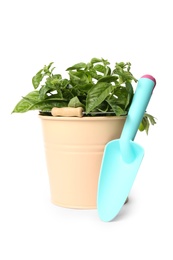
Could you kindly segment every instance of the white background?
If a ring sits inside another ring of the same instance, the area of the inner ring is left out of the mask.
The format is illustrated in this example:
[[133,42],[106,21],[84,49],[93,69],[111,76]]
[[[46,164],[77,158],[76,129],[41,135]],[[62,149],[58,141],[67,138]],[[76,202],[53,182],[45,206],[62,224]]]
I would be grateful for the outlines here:
[[[6,0],[1,2],[0,7],[0,86],[1,90],[0,107],[1,116],[0,131],[0,253],[0,259],[4,260],[19,259],[17,260],[59,259],[63,260],[70,259],[82,260],[89,259],[129,259],[140,260],[160,259],[173,260],[173,220],[172,205],[173,201],[172,160],[172,122],[171,110],[172,104],[173,52],[172,27],[173,21],[171,0],[160,1],[150,0],[140,1],[130,0],[114,1],[110,0],[102,1],[57,0],[39,1]],[[62,208],[53,205],[50,201],[49,187],[44,155],[40,122],[37,116],[37,112],[29,112],[25,114],[10,114],[14,107],[21,97],[32,90],[31,79],[34,74],[45,65],[53,61],[61,73],[68,67],[80,61],[87,62],[94,57],[102,57],[109,60],[113,66],[115,62],[128,61],[132,62],[132,72],[138,78],[144,74],[151,74],[157,79],[157,85],[147,111],[157,117],[157,125],[151,128],[148,136],[144,133],[138,133],[135,141],[141,144],[145,150],[145,156],[129,197],[129,203],[123,207],[120,213],[114,221],[109,223],[102,222],[99,218],[96,210],[75,210]]]

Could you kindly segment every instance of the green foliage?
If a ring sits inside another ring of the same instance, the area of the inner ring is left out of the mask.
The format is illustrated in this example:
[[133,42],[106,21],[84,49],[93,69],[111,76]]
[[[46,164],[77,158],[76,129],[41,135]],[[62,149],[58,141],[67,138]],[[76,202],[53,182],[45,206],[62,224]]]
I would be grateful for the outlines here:
[[[117,116],[127,115],[134,94],[132,82],[136,83],[137,79],[132,74],[130,70],[132,65],[129,62],[125,63],[124,62],[116,63],[112,71],[109,61],[104,59],[92,58],[90,62],[88,63],[81,62],[67,68],[68,78],[62,78],[61,74],[54,74],[53,62],[39,70],[32,79],[32,83],[34,90],[25,96],[18,102],[13,111],[13,113],[22,113],[31,110],[39,110],[43,114],[51,111],[52,107],[83,107],[89,117],[91,112],[95,112],[95,116],[97,116],[97,112],[101,112],[105,113],[114,112],[116,117]],[[146,113],[138,130],[144,130],[148,133],[149,126],[156,124],[154,117]]]
[[151,115],[147,113],[145,113],[141,123],[140,124],[139,129],[140,131],[144,131],[145,130],[148,135],[149,128],[151,124],[152,125],[156,124],[156,119]]

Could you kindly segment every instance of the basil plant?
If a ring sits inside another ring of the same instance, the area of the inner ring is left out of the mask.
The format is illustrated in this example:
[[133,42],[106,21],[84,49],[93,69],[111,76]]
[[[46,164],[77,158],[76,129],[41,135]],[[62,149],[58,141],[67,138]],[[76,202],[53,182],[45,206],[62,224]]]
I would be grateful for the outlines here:
[[[97,116],[104,115],[123,116],[127,115],[134,95],[134,88],[132,84],[136,84],[137,80],[131,72],[131,62],[123,63],[125,62],[116,63],[112,70],[109,60],[96,58],[92,58],[90,62],[86,63],[82,62],[76,64],[66,69],[68,77],[63,78],[61,74],[54,73],[56,68],[53,66],[53,62],[39,70],[32,79],[33,91],[30,92],[19,101],[14,108],[13,113],[21,113],[33,110],[39,110],[41,115],[51,115],[50,111],[54,107],[81,107],[84,109],[86,116]],[[146,112],[139,127],[139,131],[144,131],[144,129],[148,135],[149,126],[156,124],[155,118]]]

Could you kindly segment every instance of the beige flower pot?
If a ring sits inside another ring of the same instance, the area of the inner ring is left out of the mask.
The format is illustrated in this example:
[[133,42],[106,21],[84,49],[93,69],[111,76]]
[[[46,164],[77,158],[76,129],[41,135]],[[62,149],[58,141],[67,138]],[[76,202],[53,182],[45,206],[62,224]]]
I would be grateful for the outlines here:
[[48,174],[50,184],[51,202],[62,207],[87,209],[96,208],[98,179],[104,148],[108,141],[119,138],[125,121],[125,117],[118,117],[114,116],[110,117],[84,117],[80,118],[74,117],[61,117],[39,116],[41,120],[44,140]]

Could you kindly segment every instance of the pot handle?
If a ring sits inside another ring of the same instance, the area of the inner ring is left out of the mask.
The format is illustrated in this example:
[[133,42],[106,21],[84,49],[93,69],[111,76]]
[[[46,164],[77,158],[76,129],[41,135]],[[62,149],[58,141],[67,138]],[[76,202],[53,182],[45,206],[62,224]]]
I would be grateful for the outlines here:
[[71,117],[75,116],[76,117],[83,117],[83,108],[81,107],[74,108],[72,107],[65,107],[59,108],[55,107],[53,108],[52,108],[51,112],[52,116],[56,116]]

